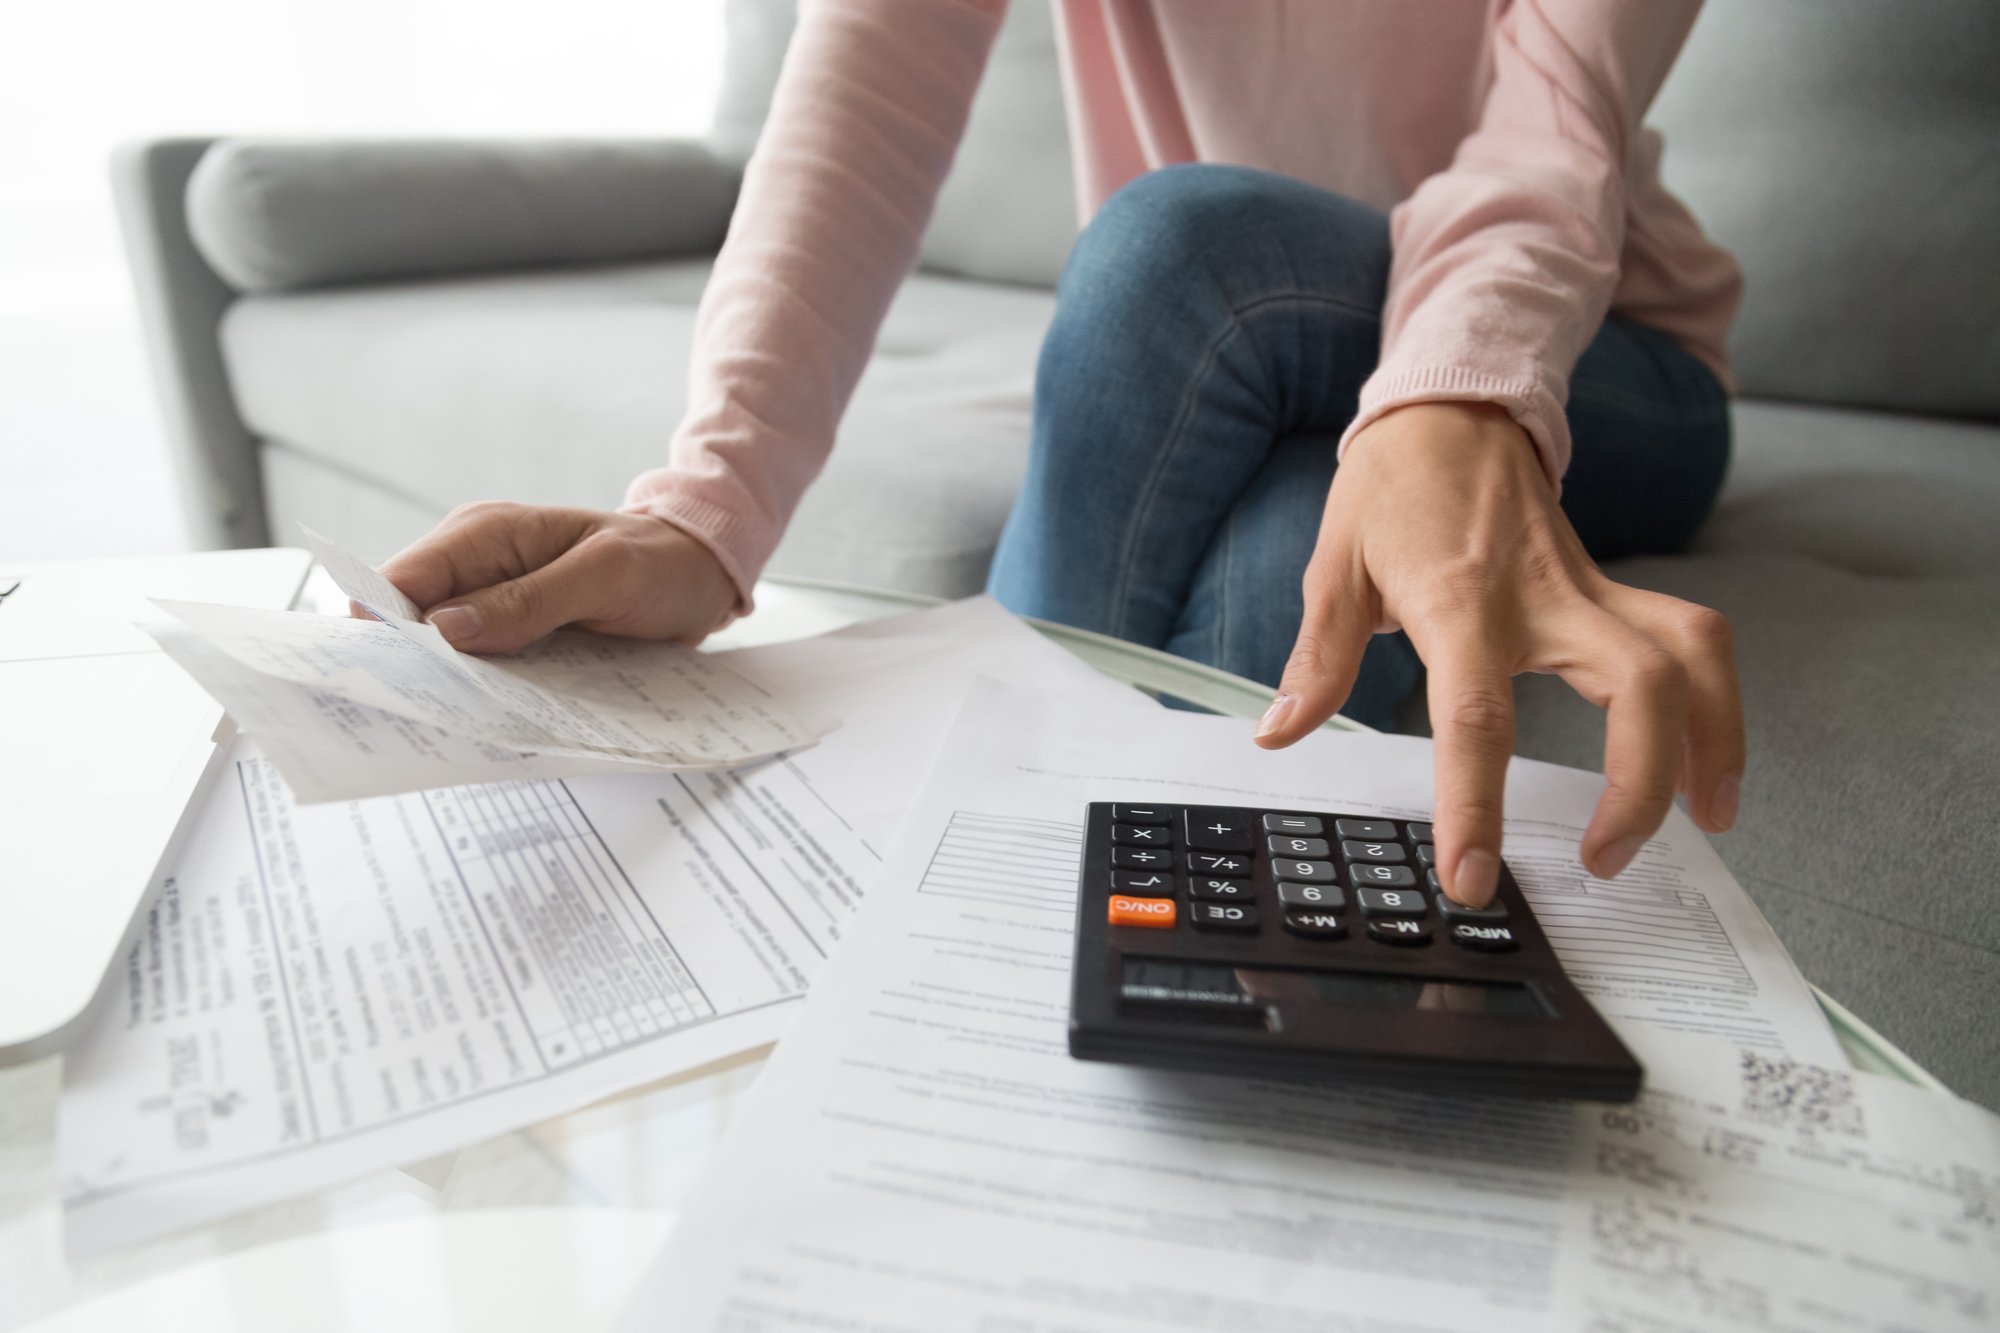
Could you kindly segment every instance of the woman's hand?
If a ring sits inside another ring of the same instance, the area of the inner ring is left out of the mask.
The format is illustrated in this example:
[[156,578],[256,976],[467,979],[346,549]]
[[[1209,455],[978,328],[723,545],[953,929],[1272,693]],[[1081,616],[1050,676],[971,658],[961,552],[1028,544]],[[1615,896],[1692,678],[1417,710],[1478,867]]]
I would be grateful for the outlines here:
[[1478,403],[1408,405],[1385,415],[1353,437],[1330,490],[1318,542],[1305,577],[1305,612],[1299,640],[1256,739],[1268,749],[1290,744],[1328,719],[1346,699],[1370,635],[1402,627],[1428,667],[1428,703],[1436,747],[1436,831],[1441,881],[1453,898],[1477,906],[1490,900],[1498,878],[1504,779],[1515,736],[1511,676],[1524,671],[1553,672],[1609,714],[1604,763],[1607,786],[1581,844],[1582,862],[1603,879],[1621,872],[1660,825],[1679,790],[1702,828],[1720,832],[1734,823],[1746,748],[1729,626],[1715,611],[1610,581],[1594,566],[1560,508],[1528,436],[1502,409]]
[[417,604],[451,644],[465,651],[488,653],[517,651],[565,624],[618,636],[695,642],[720,625],[736,604],[735,586],[714,555],[692,536],[655,517],[561,507],[488,502],[459,507],[430,533],[385,563],[381,572]]

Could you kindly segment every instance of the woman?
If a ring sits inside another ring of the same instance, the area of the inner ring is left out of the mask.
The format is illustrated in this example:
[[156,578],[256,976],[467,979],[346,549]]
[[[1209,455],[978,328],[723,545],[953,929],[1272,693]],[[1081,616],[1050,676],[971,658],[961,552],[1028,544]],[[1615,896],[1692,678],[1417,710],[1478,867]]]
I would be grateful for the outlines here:
[[[1609,713],[1605,793],[1580,848],[1585,867],[1606,878],[1626,867],[1681,790],[1704,828],[1731,825],[1745,756],[1728,627],[1714,612],[1607,580],[1594,558],[1678,549],[1713,504],[1729,450],[1723,339],[1740,284],[1734,267],[1657,182],[1658,139],[1639,126],[1693,19],[1695,0],[1491,0],[1221,4],[1182,0],[1058,0],[1066,89],[1088,224],[1066,269],[1038,374],[1030,471],[990,575],[992,591],[1012,609],[1121,635],[1280,684],[1257,742],[1286,746],[1342,708],[1378,725],[1428,667],[1442,881],[1458,900],[1483,905],[1496,885],[1514,673],[1551,670]],[[501,504],[464,508],[384,568],[455,644],[472,651],[509,651],[565,623],[618,634],[697,640],[748,606],[753,581],[824,454],[948,167],[1000,15],[1000,0],[830,0],[806,6],[697,324],[690,408],[662,469],[637,478],[618,514]]]

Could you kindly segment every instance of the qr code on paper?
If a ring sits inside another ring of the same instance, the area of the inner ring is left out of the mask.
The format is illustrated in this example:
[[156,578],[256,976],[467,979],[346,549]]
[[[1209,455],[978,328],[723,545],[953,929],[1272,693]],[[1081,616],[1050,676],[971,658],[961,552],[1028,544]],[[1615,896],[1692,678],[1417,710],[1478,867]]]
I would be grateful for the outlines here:
[[1863,1118],[1851,1073],[1743,1052],[1741,1059],[1743,1090],[1742,1112],[1749,1118],[1777,1127],[1858,1137],[1863,1132]]

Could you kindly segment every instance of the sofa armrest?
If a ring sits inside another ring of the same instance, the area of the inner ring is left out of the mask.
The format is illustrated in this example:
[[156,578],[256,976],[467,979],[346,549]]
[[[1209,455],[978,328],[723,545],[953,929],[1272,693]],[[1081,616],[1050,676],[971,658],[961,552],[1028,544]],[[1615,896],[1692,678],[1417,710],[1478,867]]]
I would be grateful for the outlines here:
[[135,290],[137,306],[189,538],[198,549],[269,544],[255,440],[236,411],[218,340],[218,325],[236,294],[198,253],[189,235],[184,204],[188,180],[213,140],[177,139],[128,144],[114,152],[111,163],[112,187]]
[[698,143],[686,141],[365,141],[237,139],[219,142],[201,161],[188,185],[187,216],[194,243],[212,268],[240,291],[257,292],[529,266],[616,262],[714,251],[724,238],[741,171]]

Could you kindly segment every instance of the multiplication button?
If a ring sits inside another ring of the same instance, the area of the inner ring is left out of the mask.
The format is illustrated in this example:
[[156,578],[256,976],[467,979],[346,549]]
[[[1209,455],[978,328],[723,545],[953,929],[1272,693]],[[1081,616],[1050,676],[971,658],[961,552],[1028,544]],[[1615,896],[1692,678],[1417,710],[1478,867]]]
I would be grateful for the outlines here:
[[1171,832],[1166,826],[1113,824],[1112,835],[1113,844],[1130,846],[1166,847],[1171,845]]

